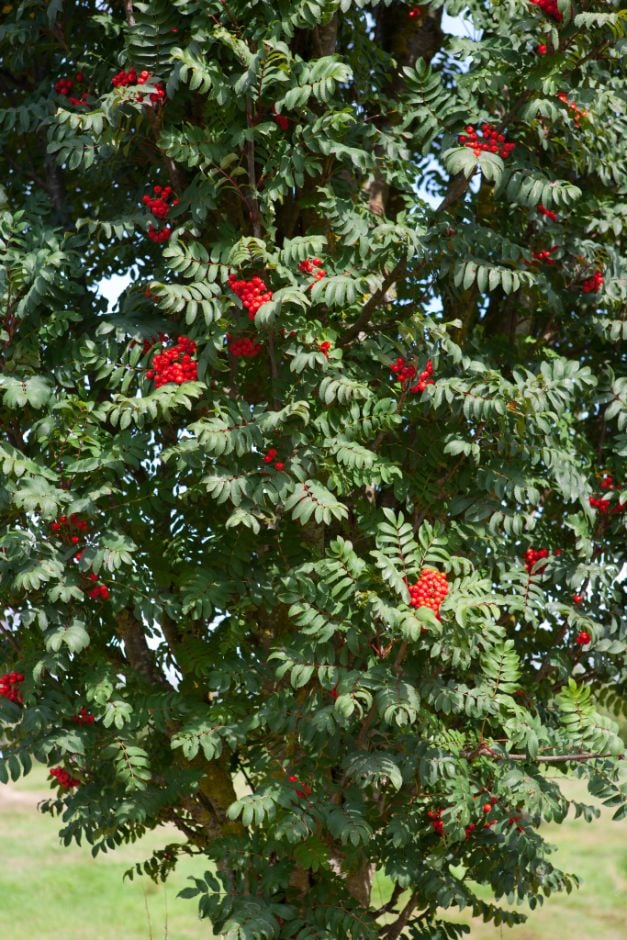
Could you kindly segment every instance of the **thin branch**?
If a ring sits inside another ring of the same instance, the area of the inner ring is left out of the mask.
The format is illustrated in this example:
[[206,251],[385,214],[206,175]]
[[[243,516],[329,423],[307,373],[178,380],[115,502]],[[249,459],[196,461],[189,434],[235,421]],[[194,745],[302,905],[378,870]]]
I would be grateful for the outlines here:
[[133,4],[132,0],[124,0],[124,7],[127,23],[130,28],[134,27],[136,22],[134,17],[134,13]]
[[249,98],[246,103],[246,108],[247,122],[250,136],[246,143],[246,151],[248,170],[249,184],[251,192],[251,196],[249,206],[254,237],[261,238],[261,224],[259,206],[257,194],[255,147],[253,130],[254,126],[254,121],[252,101]]
[[485,744],[481,744],[478,748],[471,751],[461,751],[461,757],[471,760],[481,757],[490,757],[495,760],[529,761],[554,764],[572,762],[581,762],[589,760],[608,758],[619,759],[624,759],[624,754],[618,755],[606,753],[591,753],[555,754],[539,755],[534,758],[524,754],[496,752]]
[[359,316],[355,322],[344,334],[337,344],[338,347],[343,347],[352,341],[367,325],[371,314],[385,299],[389,288],[399,280],[405,272],[407,264],[407,258],[402,258],[384,279],[380,287],[369,299],[364,306]]

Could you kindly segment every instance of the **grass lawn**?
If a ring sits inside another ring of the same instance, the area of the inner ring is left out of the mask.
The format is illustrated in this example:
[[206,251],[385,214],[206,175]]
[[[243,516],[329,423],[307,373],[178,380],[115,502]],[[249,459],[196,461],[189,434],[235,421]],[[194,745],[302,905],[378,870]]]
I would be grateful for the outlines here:
[[[15,940],[151,940],[197,940],[214,937],[210,927],[196,917],[195,903],[175,898],[190,874],[202,872],[204,866],[192,859],[184,860],[167,886],[157,886],[145,878],[122,882],[123,872],[166,841],[154,833],[135,845],[92,860],[89,847],[61,847],[57,835],[58,821],[36,812],[36,801],[48,794],[44,769],[38,768],[27,778],[9,787],[0,786],[0,837],[2,848],[2,865],[0,869],[0,937]],[[627,850],[624,825],[611,823],[611,812],[603,810],[603,819],[592,825],[571,818],[561,826],[546,826],[547,838],[560,847],[555,862],[568,871],[579,873],[584,883],[579,893],[552,896],[539,911],[532,913],[529,924],[509,931],[475,922],[454,911],[450,919],[472,924],[471,940],[506,937],[515,940],[552,940],[561,934],[574,940],[625,940],[627,929],[624,898],[627,881]],[[567,789],[579,799],[586,799],[584,786],[579,781],[570,781]],[[381,887],[375,883],[374,902]]]

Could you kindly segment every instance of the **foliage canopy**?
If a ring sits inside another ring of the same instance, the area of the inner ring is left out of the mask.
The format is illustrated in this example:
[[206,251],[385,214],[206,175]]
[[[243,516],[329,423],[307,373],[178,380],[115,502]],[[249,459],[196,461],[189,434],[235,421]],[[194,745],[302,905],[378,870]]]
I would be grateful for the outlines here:
[[[605,709],[619,707],[624,660],[621,608],[627,490],[622,488],[627,437],[625,224],[627,175],[624,58],[627,18],[618,1],[433,0],[418,7],[393,0],[152,0],[12,0],[0,13],[0,465],[0,661],[1,781],[27,773],[34,758],[66,772],[44,809],[60,817],[62,837],[106,852],[168,821],[185,836],[137,866],[137,872],[165,879],[183,852],[206,858],[206,872],[185,893],[227,938],[456,938],[455,907],[507,926],[525,919],[499,901],[539,903],[554,890],[571,890],[577,878],[554,868],[539,823],[594,811],[562,796],[558,775],[572,771],[588,778],[590,791],[623,814],[616,758],[623,746]],[[103,278],[131,271],[133,280],[111,312],[98,291]],[[391,896],[378,909],[370,897],[373,872],[386,872]],[[465,9],[466,37],[453,36],[446,25]],[[444,592],[425,604],[425,575]]]

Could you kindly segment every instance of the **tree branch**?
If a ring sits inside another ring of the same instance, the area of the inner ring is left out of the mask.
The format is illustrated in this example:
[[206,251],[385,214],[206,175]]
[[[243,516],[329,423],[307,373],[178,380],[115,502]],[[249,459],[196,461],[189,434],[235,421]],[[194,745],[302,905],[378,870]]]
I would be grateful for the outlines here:
[[124,0],[124,7],[126,19],[127,23],[130,28],[134,27],[136,22],[134,17],[134,13],[133,4],[132,0]]
[[337,344],[338,347],[342,347],[348,344],[367,326],[371,313],[383,302],[390,287],[397,282],[400,277],[404,274],[407,264],[407,258],[402,258],[384,279],[380,287],[369,299],[364,306],[358,318],[355,322],[344,334]]
[[411,896],[405,907],[396,921],[383,930],[382,935],[387,940],[398,940],[409,921],[418,903],[418,897],[415,891]]
[[608,758],[619,759],[624,759],[624,754],[619,755],[604,753],[589,753],[555,754],[539,755],[533,758],[526,754],[508,753],[497,752],[485,744],[481,744],[478,748],[471,751],[462,751],[461,756],[469,760],[473,760],[479,757],[489,757],[495,760],[530,761],[538,763],[548,763],[552,764],[572,762],[581,762],[589,760]]

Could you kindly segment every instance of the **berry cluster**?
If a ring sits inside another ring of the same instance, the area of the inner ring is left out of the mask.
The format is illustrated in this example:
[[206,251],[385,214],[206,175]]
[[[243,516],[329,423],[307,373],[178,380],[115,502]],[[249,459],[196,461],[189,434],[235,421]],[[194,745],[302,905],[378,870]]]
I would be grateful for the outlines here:
[[273,462],[274,467],[277,471],[281,471],[285,469],[285,464],[280,461],[276,461],[276,457],[278,456],[278,451],[271,447],[263,458],[263,462],[266,464],[272,464]]
[[254,358],[260,353],[262,348],[261,344],[256,342],[252,339],[247,337],[235,338],[231,338],[231,334],[227,334],[228,347],[230,352],[234,357],[243,358]]
[[138,77],[135,68],[132,68],[127,71],[125,70],[121,70],[112,77],[111,82],[114,87],[126,87],[132,85],[136,85]]
[[292,775],[288,778],[290,783],[298,785],[298,787],[295,791],[297,796],[302,799],[308,797],[311,793],[311,788],[306,784],[300,781],[296,775]]
[[80,711],[71,719],[74,723],[82,725],[92,725],[95,721],[95,717],[88,711],[86,707],[81,707]]
[[434,810],[428,810],[426,814],[428,819],[430,820],[431,827],[438,836],[444,836],[444,823],[441,817],[443,812],[442,809],[436,809]]
[[188,381],[194,381],[197,377],[197,363],[192,357],[196,351],[196,343],[185,336],[181,336],[175,345],[157,354],[153,359],[151,369],[146,372],[146,377],[154,380],[156,389],[170,382],[180,385]]
[[408,586],[410,595],[410,606],[416,608],[425,607],[430,608],[438,616],[441,604],[447,596],[449,589],[446,574],[442,573],[430,568],[424,568],[415,584]]
[[[403,385],[416,379],[417,372],[416,368],[401,357],[398,357],[390,367],[391,370],[395,375],[398,382]],[[434,384],[433,371],[433,365],[431,360],[427,360],[425,368],[418,376],[418,382],[409,387],[409,391],[414,394],[424,392],[427,386]]]
[[98,575],[92,572],[87,575],[88,580],[93,586],[87,590],[88,597],[92,599],[108,600],[110,596],[109,588],[106,585],[97,583],[98,581]]
[[332,347],[332,343],[329,341],[324,341],[318,345],[319,351],[321,351],[328,360],[329,351]]
[[57,94],[61,95],[67,98],[69,103],[74,105],[81,106],[86,104],[89,94],[87,90],[83,88],[79,97],[70,93],[75,89],[75,86],[82,86],[85,82],[85,76],[81,71],[75,73],[74,79],[64,77],[60,79],[55,83],[54,87]]
[[559,100],[569,108],[573,113],[573,117],[576,127],[580,127],[582,119],[586,117],[588,112],[584,109],[580,108],[575,102],[569,101],[566,92],[559,92],[556,96]]
[[326,272],[322,267],[323,261],[317,257],[312,259],[306,259],[300,262],[298,267],[302,273],[311,274],[314,281],[318,281],[322,279],[326,276]]
[[390,368],[396,377],[397,381],[401,384],[411,381],[416,375],[416,368],[413,366],[407,363],[405,359],[401,357],[397,357],[397,359],[391,364]]
[[159,244],[168,241],[172,233],[172,229],[169,225],[160,230],[156,229],[152,224],[149,224],[147,232],[147,237],[155,243]]
[[574,594],[572,599],[574,604],[578,604],[582,603],[583,599],[583,595],[577,593],[575,594]]
[[[549,549],[545,548],[536,549],[528,548],[525,552],[525,568],[530,575],[534,570],[535,564],[541,559],[549,558]],[[547,565],[542,565],[537,569],[536,573],[541,573],[545,571]]]
[[78,545],[83,537],[89,530],[89,526],[87,522],[79,517],[76,513],[72,513],[69,517],[63,515],[50,524],[50,529],[59,538],[67,544]]
[[471,125],[465,128],[466,133],[459,135],[459,143],[473,150],[474,156],[479,156],[482,151],[496,154],[505,159],[509,156],[515,147],[514,143],[507,142],[505,136],[497,131],[492,125],[485,123],[480,126],[482,135],[480,138],[477,132]]
[[172,187],[168,186],[163,187],[156,184],[153,188],[153,196],[145,195],[142,198],[143,204],[147,206],[153,216],[164,221],[167,217],[171,208],[179,204],[179,200],[175,199],[170,202],[173,192]]
[[598,509],[601,514],[620,514],[627,511],[627,503],[622,504],[616,503],[613,507],[610,500],[602,498],[590,497],[589,500],[589,505],[594,508]]
[[23,701],[19,685],[24,679],[24,674],[17,672],[11,672],[0,676],[0,697],[3,697],[14,703],[19,704]]
[[535,49],[538,55],[543,56],[547,55],[549,51],[548,45],[541,43],[536,45]]
[[[627,503],[621,505],[617,502],[613,507],[611,500],[600,497],[589,497],[589,505],[599,510],[600,514],[619,514],[627,511]],[[604,472],[599,484],[601,489],[607,492],[618,491],[622,489],[622,484],[616,482],[613,476]]]
[[66,770],[60,767],[50,768],[50,776],[56,779],[59,787],[63,789],[68,789],[79,786],[81,782],[80,780],[74,777]]
[[600,481],[600,489],[608,491],[612,491],[616,489],[618,490],[622,489],[622,484],[616,482],[614,478],[611,474],[604,473]]
[[552,210],[548,209],[542,204],[538,204],[537,209],[538,212],[554,222],[558,222],[558,216],[556,212]]
[[586,646],[591,642],[592,638],[590,634],[586,631],[581,630],[578,634],[575,639],[575,643],[580,646]]
[[[128,71],[122,70],[115,74],[111,81],[114,88],[138,85],[142,85],[150,81],[151,76],[149,72],[143,69],[138,76],[135,68],[131,67]],[[151,103],[157,103],[162,101],[166,98],[165,87],[162,82],[157,82],[155,86],[155,91],[149,95]],[[144,96],[139,94],[136,99],[143,102]]]
[[249,319],[254,319],[256,313],[262,305],[271,300],[273,295],[268,289],[264,281],[260,277],[255,276],[248,281],[242,279],[238,279],[235,274],[230,274],[228,280],[229,286],[234,293],[240,298],[244,307],[248,312]]
[[561,22],[563,18],[563,14],[559,10],[557,0],[530,0],[531,3],[540,7],[543,12],[548,16],[552,17],[556,22]]
[[[541,559],[548,558],[550,554],[548,548],[542,548],[538,549],[528,548],[525,552],[525,568],[530,575],[533,571],[537,561]],[[557,557],[562,554],[562,549],[555,549],[552,554]],[[543,573],[546,568],[546,564],[541,566],[537,569],[536,573]]]
[[596,270],[594,274],[585,279],[582,283],[582,293],[597,293],[602,289],[604,282],[603,274],[600,270]]
[[410,9],[408,14],[409,18],[419,18],[422,14],[422,10],[420,6],[415,6]]
[[559,250],[559,246],[555,245],[547,249],[532,252],[532,256],[535,261],[549,265],[553,265],[557,262],[550,256],[555,252]]

